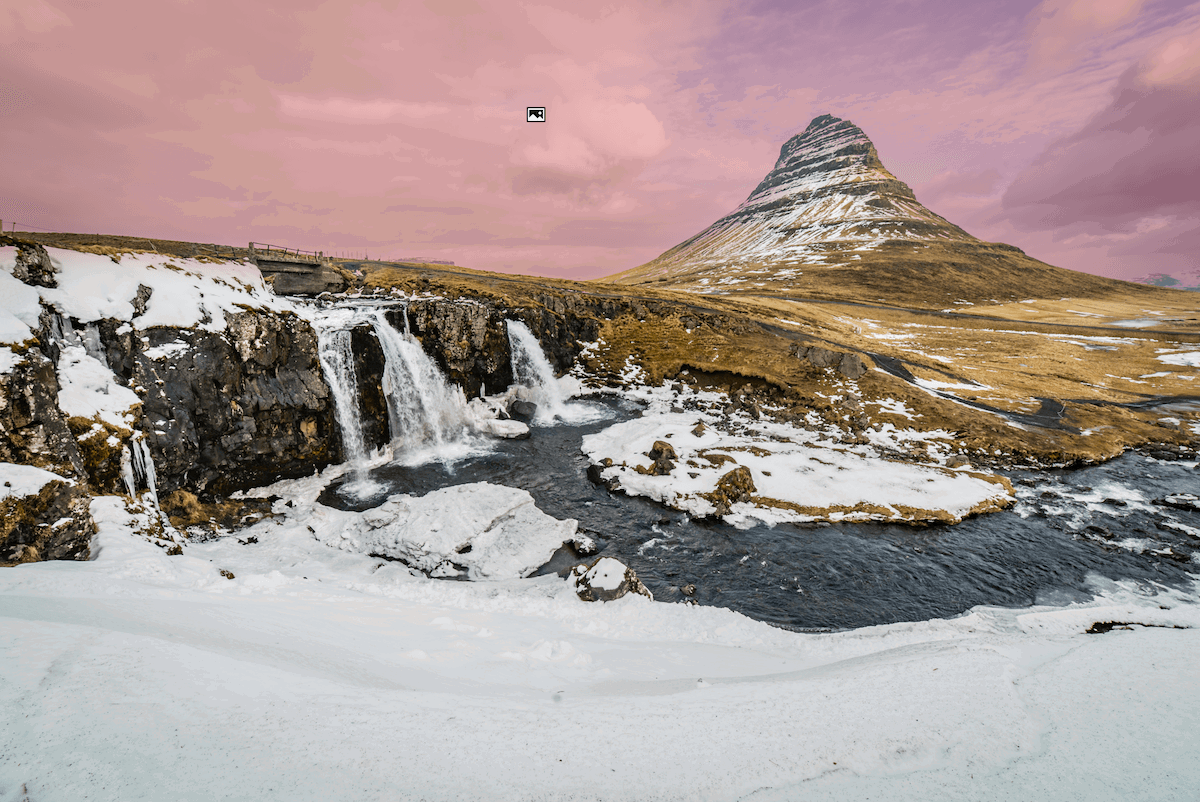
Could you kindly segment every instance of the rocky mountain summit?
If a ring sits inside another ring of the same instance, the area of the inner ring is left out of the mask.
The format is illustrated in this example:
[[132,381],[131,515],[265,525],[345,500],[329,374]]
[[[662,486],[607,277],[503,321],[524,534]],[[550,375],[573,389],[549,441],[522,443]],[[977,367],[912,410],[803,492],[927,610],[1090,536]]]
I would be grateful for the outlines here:
[[693,237],[646,264],[611,277],[610,281],[724,295],[798,295],[945,306],[955,301],[1014,300],[1019,297],[1057,297],[1109,291],[1118,282],[1056,268],[1028,257],[1015,246],[981,241],[922,205],[909,187],[886,169],[869,137],[854,122],[823,114],[784,144],[773,168],[738,208]]

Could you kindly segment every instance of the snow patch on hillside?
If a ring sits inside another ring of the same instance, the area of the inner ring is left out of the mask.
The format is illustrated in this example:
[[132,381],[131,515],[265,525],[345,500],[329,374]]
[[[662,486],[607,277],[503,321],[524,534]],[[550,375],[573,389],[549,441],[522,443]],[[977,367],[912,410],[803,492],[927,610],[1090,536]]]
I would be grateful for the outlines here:
[[[0,249],[0,342],[19,343],[30,336],[29,328],[37,326],[42,303],[54,306],[65,315],[87,324],[105,318],[134,322],[140,330],[157,326],[196,327],[211,331],[225,330],[225,315],[240,311],[245,307],[283,311],[295,310],[287,299],[273,295],[253,263],[232,261],[214,262],[144,253],[122,255],[118,263],[108,256],[50,247],[45,248],[56,271],[57,288],[30,287],[12,277],[17,249],[11,246]],[[142,315],[135,316],[134,303],[141,285],[151,290]]]

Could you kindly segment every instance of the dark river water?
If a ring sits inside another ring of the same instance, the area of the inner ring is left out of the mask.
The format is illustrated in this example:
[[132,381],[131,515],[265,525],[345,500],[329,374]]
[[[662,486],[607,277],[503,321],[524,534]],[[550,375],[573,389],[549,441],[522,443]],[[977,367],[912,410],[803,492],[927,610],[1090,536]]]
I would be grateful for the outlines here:
[[[839,629],[956,615],[976,605],[1026,606],[1037,602],[1058,603],[1086,599],[1089,574],[1177,586],[1200,573],[1200,564],[1187,560],[1200,543],[1185,528],[1200,534],[1200,512],[1151,503],[1171,493],[1197,493],[1200,472],[1185,463],[1160,462],[1131,452],[1100,466],[1072,471],[1006,472],[1018,489],[1018,502],[1012,509],[966,520],[956,525],[915,526],[877,523],[790,524],[739,529],[718,521],[696,519],[648,500],[612,493],[586,479],[587,459],[580,451],[581,437],[638,412],[609,400],[616,417],[593,424],[535,427],[529,440],[501,441],[494,452],[448,465],[384,466],[371,473],[394,493],[423,494],[444,486],[483,480],[529,490],[541,510],[558,518],[575,518],[606,554],[629,564],[660,601],[683,601],[681,587],[692,584],[699,604],[723,606],[776,625],[801,630]],[[334,484],[320,501],[344,509],[363,509],[382,502],[382,497],[356,505],[339,496]]]

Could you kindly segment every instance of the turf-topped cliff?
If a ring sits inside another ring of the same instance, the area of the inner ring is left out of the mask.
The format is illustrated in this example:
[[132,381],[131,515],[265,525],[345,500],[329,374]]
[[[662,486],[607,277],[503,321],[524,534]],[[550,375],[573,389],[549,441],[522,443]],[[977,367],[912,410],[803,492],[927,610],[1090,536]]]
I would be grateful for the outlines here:
[[981,241],[920,204],[911,189],[886,169],[869,137],[854,123],[824,114],[783,145],[778,161],[742,205],[700,233],[644,265],[610,277],[609,281],[714,294],[801,296],[890,302],[927,307],[949,306],[956,301],[1007,301],[1028,298],[1104,295],[1117,290],[1138,292],[1132,285],[1051,266],[1031,258],[1014,246]]

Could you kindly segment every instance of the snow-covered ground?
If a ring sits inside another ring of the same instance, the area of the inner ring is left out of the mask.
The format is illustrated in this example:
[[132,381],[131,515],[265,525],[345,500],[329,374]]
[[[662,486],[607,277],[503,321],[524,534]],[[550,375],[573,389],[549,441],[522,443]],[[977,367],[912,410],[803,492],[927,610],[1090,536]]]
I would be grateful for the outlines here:
[[135,317],[135,303],[140,285],[149,289],[141,315],[136,315],[138,328],[147,329],[156,326],[197,327],[216,332],[226,329],[225,314],[238,312],[244,306],[282,311],[293,308],[286,298],[274,296],[263,282],[260,271],[251,263],[231,261],[214,262],[144,253],[122,255],[119,265],[107,256],[50,247],[45,248],[56,270],[57,288],[30,287],[11,276],[18,249],[8,246],[0,248],[0,334],[5,342],[22,342],[37,323],[41,300],[58,308],[62,313],[85,323],[107,318],[128,321]]
[[[1016,609],[979,608],[957,618],[816,635],[785,632],[721,608],[659,603],[634,594],[611,603],[585,603],[558,577],[463,583],[429,579],[391,562],[325,546],[307,529],[321,519],[295,513],[171,555],[132,532],[137,523],[117,498],[92,503],[99,526],[94,561],[33,563],[0,571],[0,799],[59,800],[462,800],[1005,799],[1184,800],[1199,786],[1200,610],[1195,594],[1096,580],[1094,602]],[[300,508],[329,476],[274,489]],[[1085,633],[1096,621],[1128,623],[1105,634]]]

